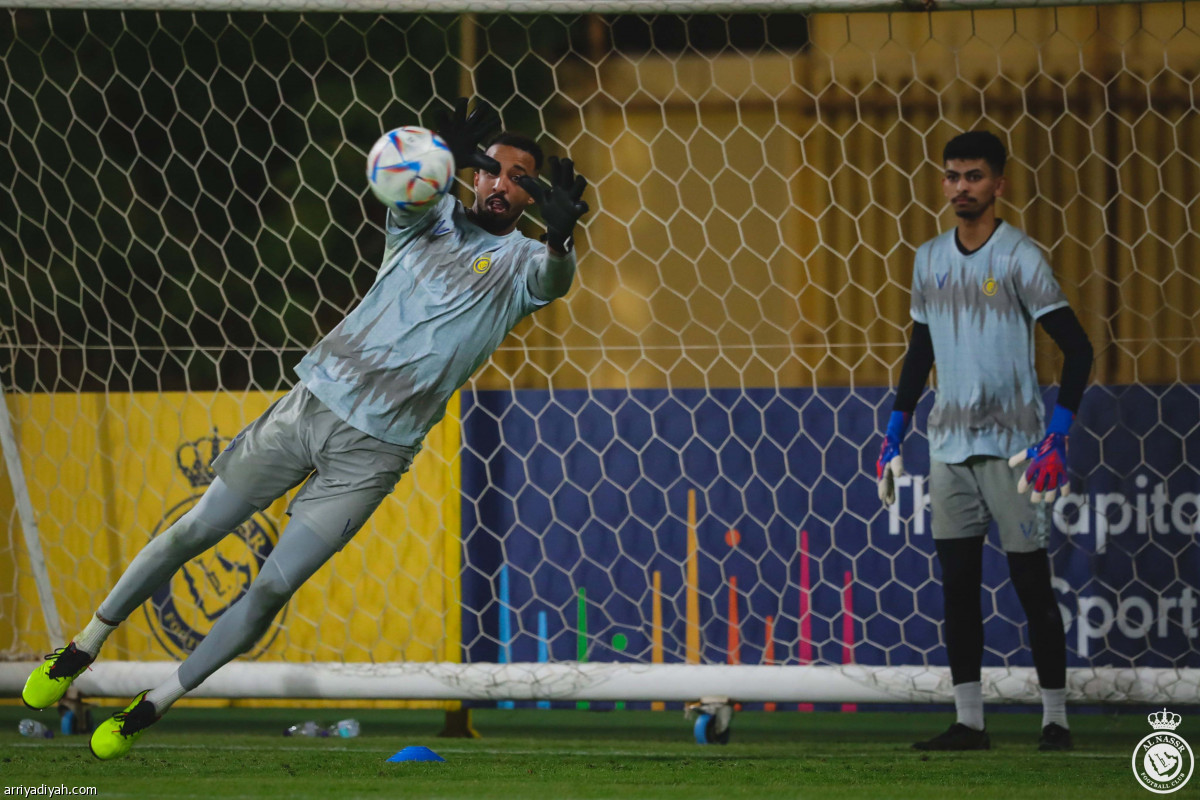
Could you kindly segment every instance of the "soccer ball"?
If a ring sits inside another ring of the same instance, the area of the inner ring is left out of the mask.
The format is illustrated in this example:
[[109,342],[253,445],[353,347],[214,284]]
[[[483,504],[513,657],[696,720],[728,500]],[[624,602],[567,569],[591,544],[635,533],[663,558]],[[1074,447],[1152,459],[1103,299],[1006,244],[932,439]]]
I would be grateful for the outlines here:
[[434,132],[421,127],[407,126],[387,132],[374,144],[368,156],[367,169],[368,182],[373,193],[385,205],[403,210],[420,207],[437,202],[450,188],[455,171],[454,159],[446,143]]

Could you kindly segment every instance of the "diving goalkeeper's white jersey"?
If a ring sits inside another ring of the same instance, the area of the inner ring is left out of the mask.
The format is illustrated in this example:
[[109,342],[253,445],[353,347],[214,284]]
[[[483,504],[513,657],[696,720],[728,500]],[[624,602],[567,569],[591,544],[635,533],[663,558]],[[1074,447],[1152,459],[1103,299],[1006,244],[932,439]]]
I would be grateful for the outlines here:
[[945,463],[959,463],[974,455],[1008,457],[1018,450],[1036,444],[1044,434],[1044,410],[1034,362],[1034,326],[1040,316],[1069,304],[1037,244],[1019,229],[1001,222],[983,247],[966,255],[959,250],[955,228],[921,245],[915,257],[910,315],[917,322],[929,325],[937,370],[936,400],[928,421],[930,457]]
[[461,202],[447,195],[434,208],[412,219],[390,211],[383,264],[374,283],[357,307],[301,360],[295,370],[306,387],[342,420],[371,436],[393,444],[417,446],[443,416],[450,397],[493,352],[518,321],[549,301],[532,295],[528,277],[548,259],[546,246],[515,231],[496,237],[468,220]]

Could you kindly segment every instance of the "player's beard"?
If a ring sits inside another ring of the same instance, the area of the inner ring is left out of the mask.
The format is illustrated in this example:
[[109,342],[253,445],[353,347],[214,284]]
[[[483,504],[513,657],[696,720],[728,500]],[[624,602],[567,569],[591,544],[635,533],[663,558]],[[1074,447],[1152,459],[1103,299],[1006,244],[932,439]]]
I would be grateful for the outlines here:
[[475,223],[490,233],[497,234],[507,230],[513,226],[521,214],[521,210],[513,208],[506,198],[493,194],[481,203],[477,202],[471,210],[471,216]]
[[[974,220],[982,216],[995,202],[995,197],[984,203],[973,202],[964,206],[953,204],[955,215],[961,219]],[[967,198],[973,200],[975,198]]]

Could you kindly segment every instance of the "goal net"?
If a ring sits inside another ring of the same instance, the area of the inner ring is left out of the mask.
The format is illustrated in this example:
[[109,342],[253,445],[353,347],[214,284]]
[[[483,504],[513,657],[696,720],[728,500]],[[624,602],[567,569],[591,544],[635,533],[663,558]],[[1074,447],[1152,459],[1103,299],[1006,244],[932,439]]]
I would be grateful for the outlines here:
[[[273,3],[164,0],[134,11],[99,2],[11,3],[0,21],[0,387],[4,473],[0,493],[0,688],[15,694],[31,663],[82,627],[135,553],[198,500],[214,453],[296,381],[291,368],[363,296],[381,259],[383,210],[364,185],[365,153],[383,129],[432,121],[458,94],[487,98],[508,128],[534,134],[550,154],[570,155],[590,181],[572,292],[520,325],[461,392],[408,475],[363,531],[301,590],[261,641],[202,688],[212,695],[676,701],[716,693],[747,701],[946,700],[950,686],[938,625],[944,614],[928,519],[924,396],[895,507],[879,507],[873,467],[909,331],[909,292],[914,248],[950,225],[940,193],[940,149],[951,135],[980,126],[998,133],[1012,154],[1000,215],[1040,242],[1098,353],[1071,445],[1072,494],[1056,503],[1051,548],[1056,593],[1067,629],[1073,701],[1197,700],[1200,569],[1200,204],[1200,14],[1194,2],[913,11],[759,2],[735,13],[732,3],[424,3],[414,15],[387,1]],[[118,630],[82,689],[91,694],[131,694],[185,656],[254,578],[286,523],[286,497],[186,567]],[[986,680],[990,698],[1035,698],[1024,620],[1000,550],[985,551]],[[1038,338],[1039,369],[1050,402],[1061,361],[1052,342]]]

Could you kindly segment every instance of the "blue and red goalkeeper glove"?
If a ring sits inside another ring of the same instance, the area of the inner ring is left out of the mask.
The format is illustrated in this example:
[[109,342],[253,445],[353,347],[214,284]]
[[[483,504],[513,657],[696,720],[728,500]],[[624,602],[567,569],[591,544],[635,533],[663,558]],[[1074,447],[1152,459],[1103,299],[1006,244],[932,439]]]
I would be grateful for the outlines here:
[[1064,496],[1069,492],[1066,453],[1069,430],[1075,415],[1063,407],[1056,405],[1045,436],[1038,445],[1016,453],[1009,460],[1010,467],[1015,467],[1027,460],[1032,460],[1018,483],[1018,491],[1023,493],[1031,489],[1030,502],[1053,502],[1059,492]]
[[911,421],[912,413],[893,411],[890,417],[885,436],[877,463],[877,483],[879,499],[886,505],[891,506],[896,500],[896,480],[903,475],[903,465],[900,451],[902,442]]

